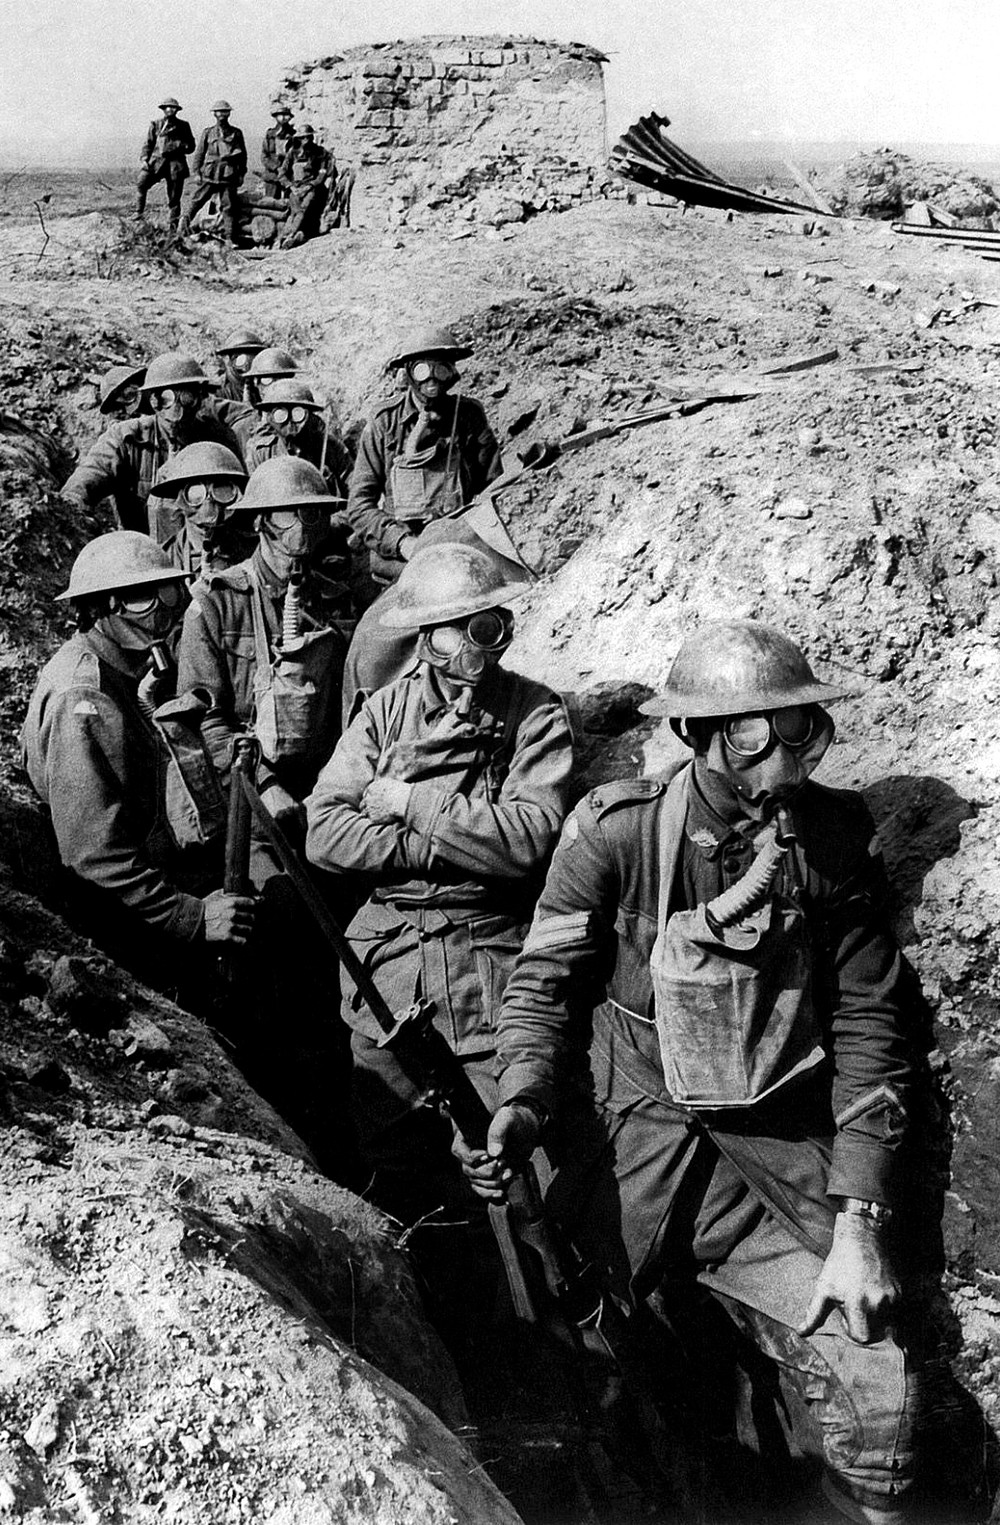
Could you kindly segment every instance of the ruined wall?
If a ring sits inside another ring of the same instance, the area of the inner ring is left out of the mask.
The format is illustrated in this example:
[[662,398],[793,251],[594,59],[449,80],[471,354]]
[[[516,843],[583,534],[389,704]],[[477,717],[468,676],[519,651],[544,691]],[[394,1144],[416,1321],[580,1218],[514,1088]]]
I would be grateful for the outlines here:
[[279,93],[301,122],[310,121],[326,147],[357,169],[356,211],[367,223],[418,226],[453,220],[493,223],[519,221],[539,210],[561,210],[600,193],[607,179],[603,55],[585,45],[545,43],[527,37],[432,37],[359,47],[297,67],[287,76]]

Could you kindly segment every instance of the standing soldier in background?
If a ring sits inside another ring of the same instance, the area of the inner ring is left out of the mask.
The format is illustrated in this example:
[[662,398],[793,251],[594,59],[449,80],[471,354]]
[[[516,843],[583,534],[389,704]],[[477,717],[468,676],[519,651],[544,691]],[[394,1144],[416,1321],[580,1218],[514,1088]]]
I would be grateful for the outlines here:
[[261,147],[261,179],[265,196],[281,200],[288,199],[288,187],[281,177],[282,164],[293,142],[294,135],[291,125],[292,110],[276,101],[272,105],[271,115],[275,123],[266,130]]
[[432,520],[458,513],[502,472],[500,448],[478,400],[452,391],[459,377],[455,362],[472,354],[448,329],[436,328],[415,333],[388,363],[391,370],[405,369],[405,388],[398,398],[378,408],[362,434],[350,488],[348,514],[355,530],[371,552],[371,575],[378,585],[394,582],[418,546],[420,533]]
[[268,388],[257,407],[260,423],[247,439],[244,452],[247,469],[251,472],[264,460],[280,455],[299,456],[309,461],[321,471],[332,494],[346,502],[350,462],[338,430],[331,423],[329,405],[326,411],[316,400],[310,387],[296,379],[280,379]]
[[[390,1008],[400,1012],[421,997],[433,1007],[434,1021],[491,1107],[496,1099],[495,1028],[500,997],[523,941],[546,864],[567,807],[573,747],[564,707],[554,692],[498,665],[513,636],[514,620],[506,604],[523,592],[523,584],[508,584],[492,559],[469,546],[447,545],[413,558],[399,581],[397,606],[384,617],[395,627],[419,635],[418,662],[407,674],[370,697],[342,737],[308,800],[308,857],[328,873],[354,876],[368,896],[349,928],[349,937]],[[451,1128],[434,1109],[420,1106],[418,1091],[387,1047],[356,989],[345,979],[344,1020],[352,1030],[355,1108],[364,1162],[373,1173],[371,1199],[409,1224],[430,1220],[432,1227],[412,1240],[449,1329],[462,1347],[465,1320],[482,1316],[481,1300],[469,1290],[476,1263],[469,1234],[478,1240],[482,1221],[450,1150]]]
[[179,221],[184,182],[188,175],[187,154],[195,152],[195,140],[189,123],[179,117],[180,104],[174,97],[165,97],[160,106],[163,116],[150,122],[141,153],[141,167],[137,182],[136,220],[144,218],[148,190],[162,179],[166,183],[170,228],[176,231]]
[[266,341],[254,331],[246,328],[238,328],[229,334],[215,352],[221,362],[223,370],[223,381],[217,395],[219,400],[243,404],[246,400],[246,374],[254,357],[267,347]]
[[247,171],[247,152],[243,132],[229,122],[232,108],[226,100],[217,100],[212,109],[216,124],[204,130],[199,141],[191,170],[200,182],[194,191],[179,230],[184,235],[189,234],[192,217],[216,194],[221,204],[225,233],[231,243],[236,240],[237,194]]
[[230,428],[201,410],[213,385],[198,362],[191,356],[170,351],[151,360],[140,392],[150,407],[150,413],[113,424],[84,455],[61,491],[64,500],[90,509],[107,496],[112,497],[120,527],[153,534],[153,539],[169,539],[176,529],[171,515],[161,520],[155,507],[151,514],[148,503],[150,490],[169,454],[199,440],[212,440],[240,455],[238,442]]
[[331,155],[316,141],[313,126],[305,125],[294,137],[281,165],[280,178],[290,202],[289,218],[280,246],[285,249],[293,248],[318,235],[322,216],[328,199],[330,179],[335,170]]

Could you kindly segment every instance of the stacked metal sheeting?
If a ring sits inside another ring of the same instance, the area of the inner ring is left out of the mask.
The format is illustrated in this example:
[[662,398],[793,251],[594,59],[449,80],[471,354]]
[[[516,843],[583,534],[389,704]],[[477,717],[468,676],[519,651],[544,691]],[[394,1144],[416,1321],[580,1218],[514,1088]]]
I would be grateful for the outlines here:
[[759,213],[806,213],[813,217],[818,215],[816,206],[759,194],[726,181],[676,146],[666,135],[669,119],[653,113],[640,119],[617,141],[607,161],[612,172],[647,188],[673,196],[684,203]]

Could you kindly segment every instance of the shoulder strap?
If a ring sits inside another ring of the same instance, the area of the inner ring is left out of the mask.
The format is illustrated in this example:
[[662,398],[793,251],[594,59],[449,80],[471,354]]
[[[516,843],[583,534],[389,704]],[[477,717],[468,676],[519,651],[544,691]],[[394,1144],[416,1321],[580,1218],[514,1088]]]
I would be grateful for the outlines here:
[[677,773],[668,786],[661,805],[658,819],[659,871],[657,922],[658,933],[663,934],[669,913],[670,896],[683,846],[691,768],[689,763]]
[[248,563],[246,563],[251,595],[251,611],[255,644],[256,668],[254,687],[258,690],[267,688],[270,669],[271,653],[260,585],[255,569]]

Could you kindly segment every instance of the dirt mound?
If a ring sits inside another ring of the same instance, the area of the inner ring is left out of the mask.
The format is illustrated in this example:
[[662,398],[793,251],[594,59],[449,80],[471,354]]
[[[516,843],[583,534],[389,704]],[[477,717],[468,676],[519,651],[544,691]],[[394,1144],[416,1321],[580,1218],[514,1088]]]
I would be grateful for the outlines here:
[[985,221],[998,209],[997,193],[991,183],[972,173],[929,162],[915,161],[908,156],[889,148],[881,148],[873,152],[859,152],[821,177],[817,182],[835,212],[850,216],[896,219],[914,201],[930,201],[952,215],[972,223]]

